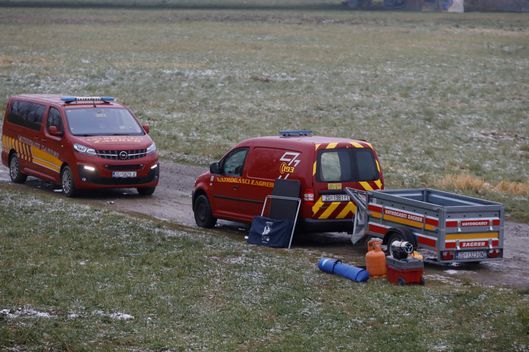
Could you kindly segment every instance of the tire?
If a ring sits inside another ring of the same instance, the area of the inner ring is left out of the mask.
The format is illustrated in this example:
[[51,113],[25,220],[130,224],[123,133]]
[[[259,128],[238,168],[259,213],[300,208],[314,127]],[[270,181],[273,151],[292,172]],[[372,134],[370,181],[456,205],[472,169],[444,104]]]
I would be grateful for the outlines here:
[[137,190],[140,195],[145,196],[151,196],[154,192],[156,188],[157,187],[138,187]]
[[403,286],[406,285],[406,281],[402,278],[398,278],[397,283],[399,286]]
[[61,175],[61,184],[63,191],[64,194],[68,197],[74,197],[77,195],[78,191],[75,186],[75,185],[72,172],[70,167],[69,166],[65,166],[62,170]]
[[20,170],[20,163],[18,157],[16,153],[13,153],[9,161],[9,173],[11,181],[15,183],[20,183],[20,184],[25,182],[27,178],[27,175],[23,174]]
[[213,228],[218,220],[212,216],[211,207],[207,197],[202,194],[197,197],[194,203],[193,208],[194,216],[196,224],[200,227],[209,228]]
[[417,250],[417,243],[415,237],[408,229],[395,229],[390,231],[387,236],[389,236],[387,242],[386,241],[387,249],[387,254],[393,256],[392,245],[393,242],[398,241],[405,241],[410,242],[413,246],[413,250]]

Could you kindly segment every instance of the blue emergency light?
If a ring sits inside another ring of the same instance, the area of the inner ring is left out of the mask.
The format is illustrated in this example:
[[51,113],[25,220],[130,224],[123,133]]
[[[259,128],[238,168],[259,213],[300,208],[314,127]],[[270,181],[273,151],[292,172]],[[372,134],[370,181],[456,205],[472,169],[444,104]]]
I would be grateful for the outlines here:
[[310,130],[284,130],[279,132],[281,137],[291,137],[308,136],[312,136],[313,132]]
[[63,101],[67,104],[69,104],[75,102],[90,102],[101,101],[105,103],[111,102],[114,101],[114,97],[109,96],[95,97],[84,97],[68,96],[64,96],[60,98]]

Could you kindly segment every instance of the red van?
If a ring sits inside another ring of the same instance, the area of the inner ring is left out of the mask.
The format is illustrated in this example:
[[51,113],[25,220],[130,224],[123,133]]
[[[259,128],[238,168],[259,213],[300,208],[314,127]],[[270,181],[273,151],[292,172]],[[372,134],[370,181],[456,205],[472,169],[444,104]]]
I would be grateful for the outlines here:
[[158,183],[159,175],[158,155],[155,144],[148,135],[149,128],[146,124],[142,126],[130,110],[124,106],[116,103],[112,97],[77,97],[53,95],[20,95],[11,97],[8,101],[3,122],[1,160],[8,167],[11,180],[17,183],[24,183],[28,175],[61,185],[66,196],[74,196],[82,189],[121,188],[136,188],[141,195],[151,195]]
[[296,179],[300,181],[302,202],[298,224],[305,232],[352,231],[352,219],[356,210],[355,206],[345,192],[345,186],[365,190],[383,189],[384,184],[382,172],[377,154],[371,144],[360,140],[315,136],[309,131],[282,131],[279,136],[260,137],[246,140],[238,144],[219,161],[210,165],[210,171],[199,176],[196,181],[192,197],[193,210],[197,225],[203,227],[213,227],[219,218],[239,222],[250,223],[255,216],[260,214],[265,197],[271,194],[275,179]]

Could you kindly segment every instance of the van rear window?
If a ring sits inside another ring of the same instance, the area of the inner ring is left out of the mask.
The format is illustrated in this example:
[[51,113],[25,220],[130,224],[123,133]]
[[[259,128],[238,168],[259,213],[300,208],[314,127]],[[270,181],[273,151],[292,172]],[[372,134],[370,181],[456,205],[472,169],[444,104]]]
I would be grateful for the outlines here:
[[348,148],[344,149],[340,149],[324,150],[319,153],[318,160],[318,172],[317,176],[319,181],[326,182],[347,182],[370,181],[379,179],[379,174],[374,157],[370,149],[366,148]]
[[40,130],[45,109],[46,106],[30,102],[20,101],[12,101],[11,108],[7,118],[9,122],[32,129],[38,131]]

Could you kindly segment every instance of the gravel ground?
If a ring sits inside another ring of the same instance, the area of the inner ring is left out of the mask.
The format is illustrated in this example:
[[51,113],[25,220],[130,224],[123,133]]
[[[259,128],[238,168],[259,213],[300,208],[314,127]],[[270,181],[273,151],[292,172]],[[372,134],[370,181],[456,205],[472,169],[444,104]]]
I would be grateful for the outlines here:
[[[161,219],[166,221],[194,227],[195,225],[191,208],[191,193],[195,178],[207,169],[202,167],[173,163],[166,161],[162,163],[160,184],[152,197],[140,197],[134,189],[127,189],[92,193],[79,198],[79,201],[110,208],[118,211]],[[515,287],[529,290],[529,224],[507,222],[505,228],[505,258],[501,261],[483,264],[445,267],[434,265],[427,265],[425,275],[426,279],[458,281],[469,280],[486,285]],[[320,252],[322,256],[336,257],[362,266],[365,249],[362,245],[353,246],[349,241],[349,237],[344,234],[326,233],[308,235],[296,240],[294,245],[315,252]],[[240,241],[244,241],[244,230],[242,226],[234,223],[220,221],[218,226],[219,230]],[[37,180],[33,178],[29,178],[25,187],[30,187],[50,192],[61,193],[54,186]],[[0,170],[0,182],[9,182],[8,170],[4,166]]]

